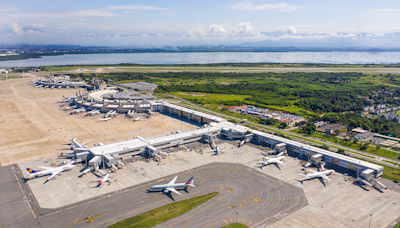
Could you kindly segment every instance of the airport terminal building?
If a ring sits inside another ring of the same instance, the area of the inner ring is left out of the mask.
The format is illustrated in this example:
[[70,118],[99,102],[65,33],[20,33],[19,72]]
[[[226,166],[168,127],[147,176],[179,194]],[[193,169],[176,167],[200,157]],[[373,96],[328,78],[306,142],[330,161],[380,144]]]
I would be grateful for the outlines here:
[[109,167],[113,164],[117,163],[119,159],[127,158],[135,156],[154,157],[161,153],[165,149],[201,140],[212,141],[213,136],[228,140],[233,140],[250,141],[255,144],[264,146],[274,148],[278,145],[283,145],[289,154],[308,160],[311,156],[318,155],[325,164],[342,168],[350,171],[361,172],[364,170],[371,170],[374,178],[382,176],[384,167],[382,166],[363,161],[327,150],[297,142],[292,140],[277,136],[229,122],[222,118],[201,112],[182,107],[163,101],[149,103],[153,110],[162,113],[191,121],[202,127],[195,130],[184,132],[179,132],[158,138],[146,139],[139,136],[129,140],[103,145],[96,146],[85,152],[76,154],[77,161],[86,161],[90,166],[94,167],[99,166],[103,162]]

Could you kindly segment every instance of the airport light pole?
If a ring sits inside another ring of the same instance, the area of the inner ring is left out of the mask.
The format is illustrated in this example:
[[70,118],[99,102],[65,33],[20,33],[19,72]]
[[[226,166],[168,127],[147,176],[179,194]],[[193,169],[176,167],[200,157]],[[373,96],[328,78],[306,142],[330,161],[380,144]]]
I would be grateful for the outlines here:
[[237,209],[236,212],[236,216],[237,214],[236,219],[236,228],[238,227],[238,215],[239,211]]
[[373,214],[371,213],[370,212],[370,217],[369,228],[371,227],[371,222]]

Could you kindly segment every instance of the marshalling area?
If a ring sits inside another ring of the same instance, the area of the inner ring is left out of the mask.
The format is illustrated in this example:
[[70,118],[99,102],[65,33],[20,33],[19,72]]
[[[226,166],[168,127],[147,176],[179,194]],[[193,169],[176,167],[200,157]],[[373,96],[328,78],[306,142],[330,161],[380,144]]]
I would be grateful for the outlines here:
[[[216,191],[219,195],[186,214],[159,225],[156,227],[220,227],[236,221],[236,210],[240,211],[238,222],[253,227],[368,227],[370,220],[370,213],[373,213],[371,227],[386,227],[396,220],[400,212],[399,189],[391,188],[383,190],[361,186],[345,176],[346,171],[333,167],[337,172],[325,186],[318,179],[306,180],[300,174],[303,161],[287,155],[284,166],[277,167],[273,165],[266,166],[261,169],[256,164],[261,150],[251,143],[238,148],[234,141],[217,139],[216,144],[226,152],[216,156],[211,152],[205,151],[201,154],[197,149],[208,145],[197,141],[176,148],[161,162],[127,161],[126,166],[112,174],[117,182],[99,187],[90,181],[97,178],[92,172],[82,176],[80,172],[84,167],[79,165],[71,170],[45,184],[46,177],[25,181],[27,167],[35,168],[39,165],[48,166],[52,163],[60,163],[59,154],[69,148],[64,146],[72,135],[84,141],[91,139],[90,144],[101,142],[106,144],[128,139],[139,134],[148,139],[165,135],[176,130],[189,131],[200,127],[166,115],[156,115],[145,121],[132,122],[120,116],[108,122],[100,122],[94,117],[83,117],[83,115],[74,115],[61,111],[57,102],[62,96],[74,96],[77,90],[73,89],[41,89],[28,86],[29,79],[17,79],[0,82],[0,127],[0,159],[2,175],[0,181],[0,227],[105,227],[119,221],[172,202]],[[147,193],[146,189],[153,185],[166,183],[176,175],[178,175],[178,182],[184,182],[194,175],[196,187],[181,192],[182,196],[171,194],[172,198],[160,192]],[[195,150],[188,150],[189,146]]]

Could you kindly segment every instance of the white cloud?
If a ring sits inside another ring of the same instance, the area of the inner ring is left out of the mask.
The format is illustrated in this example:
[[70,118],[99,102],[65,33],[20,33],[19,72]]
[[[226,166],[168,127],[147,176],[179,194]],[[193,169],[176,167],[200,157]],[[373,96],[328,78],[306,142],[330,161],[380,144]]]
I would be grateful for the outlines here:
[[55,13],[51,12],[41,13],[33,13],[15,14],[11,15],[11,17],[22,18],[65,18],[74,19],[78,18],[95,17],[111,17],[118,16],[117,14],[113,13],[103,10],[91,9],[87,9],[89,10],[80,10],[71,12],[63,13]]
[[39,24],[32,24],[31,27],[37,28],[41,28],[46,26],[45,25]]
[[395,15],[400,15],[400,13],[398,9],[378,9],[378,10],[367,12],[370,13],[382,16]]
[[384,33],[374,33],[375,36],[384,36],[386,34]]
[[294,34],[298,33],[297,32],[297,29],[294,27],[289,27],[287,31],[287,33]]
[[110,5],[105,7],[112,10],[167,10],[166,8],[154,7],[155,6],[143,5],[122,5],[120,6],[116,5]]
[[139,37],[149,37],[149,35],[145,34],[143,34]]
[[15,34],[19,35],[23,33],[23,31],[21,27],[16,23],[12,23],[11,26],[11,28]]
[[0,5],[0,12],[2,13],[6,12],[15,11],[19,9],[7,6]]
[[201,38],[229,38],[227,37],[234,38],[260,38],[264,36],[260,32],[260,31],[255,29],[251,27],[250,22],[245,22],[237,24],[239,25],[235,28],[225,28],[220,25],[212,24],[207,27],[197,23],[197,28],[190,29],[182,33],[188,38],[196,38],[194,39]]
[[269,4],[265,4],[255,5],[251,2],[247,1],[245,2],[241,2],[233,5],[233,9],[244,10],[244,11],[259,10],[276,10],[281,12],[285,12],[294,11],[305,7],[298,5],[287,4],[285,3]]

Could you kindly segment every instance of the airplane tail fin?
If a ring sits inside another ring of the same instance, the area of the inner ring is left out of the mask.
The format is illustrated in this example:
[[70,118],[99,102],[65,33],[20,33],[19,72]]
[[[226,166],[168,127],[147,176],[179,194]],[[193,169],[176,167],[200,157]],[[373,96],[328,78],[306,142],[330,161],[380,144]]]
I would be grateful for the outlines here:
[[30,168],[27,168],[28,174],[30,174],[30,175],[37,172],[37,171]]
[[308,174],[307,170],[304,170],[304,174],[307,175]]
[[191,186],[194,187],[193,182],[194,184],[194,177],[192,176],[186,183],[187,186]]

